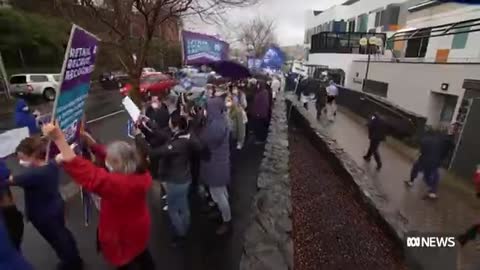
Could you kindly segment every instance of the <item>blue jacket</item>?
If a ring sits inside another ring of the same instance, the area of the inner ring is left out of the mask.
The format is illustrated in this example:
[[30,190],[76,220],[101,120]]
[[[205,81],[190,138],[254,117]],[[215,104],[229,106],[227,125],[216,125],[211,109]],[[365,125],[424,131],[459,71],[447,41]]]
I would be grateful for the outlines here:
[[14,116],[15,120],[15,124],[17,128],[28,127],[30,134],[31,135],[32,135],[40,133],[40,130],[37,124],[35,116],[28,110],[28,106],[24,99],[19,99],[16,104],[15,112]]
[[13,246],[9,237],[6,229],[4,223],[3,218],[0,214],[0,269],[5,270],[33,270],[33,268],[17,250]]

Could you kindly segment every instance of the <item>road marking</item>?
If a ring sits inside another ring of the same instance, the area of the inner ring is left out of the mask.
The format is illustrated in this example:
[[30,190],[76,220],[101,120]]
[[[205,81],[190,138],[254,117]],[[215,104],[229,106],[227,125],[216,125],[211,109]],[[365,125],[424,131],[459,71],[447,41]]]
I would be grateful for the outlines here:
[[126,111],[122,109],[122,110],[117,111],[100,117],[87,121],[87,124],[95,123],[96,122],[112,116],[119,114],[123,112],[124,112]]

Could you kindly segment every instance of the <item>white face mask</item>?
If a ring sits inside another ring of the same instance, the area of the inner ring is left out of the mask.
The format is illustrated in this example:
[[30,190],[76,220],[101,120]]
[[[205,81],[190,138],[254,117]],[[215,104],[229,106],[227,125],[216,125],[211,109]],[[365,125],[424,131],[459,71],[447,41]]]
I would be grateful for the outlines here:
[[230,102],[226,102],[226,107],[230,107],[228,108],[232,107],[233,103],[234,102],[228,101]]
[[24,167],[29,167],[31,166],[31,162],[29,161],[27,161],[20,159],[19,162],[20,165]]
[[113,171],[113,167],[107,162],[105,162],[105,166],[108,171],[111,172]]
[[151,104],[152,108],[157,109],[160,107],[160,104],[156,102],[155,102]]
[[26,112],[27,111],[29,111],[29,107],[27,106],[25,106],[25,108],[24,106],[22,110]]
[[239,92],[237,88],[234,88],[232,91],[232,92],[234,95],[238,95]]

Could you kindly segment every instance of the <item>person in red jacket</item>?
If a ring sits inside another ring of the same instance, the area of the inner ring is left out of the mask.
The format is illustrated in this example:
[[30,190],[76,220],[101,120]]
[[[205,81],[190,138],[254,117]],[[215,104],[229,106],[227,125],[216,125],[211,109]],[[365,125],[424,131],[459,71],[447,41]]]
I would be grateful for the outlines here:
[[148,250],[148,244],[150,236],[151,219],[147,203],[147,193],[152,184],[152,178],[148,171],[146,163],[135,147],[125,142],[120,141],[109,144],[106,149],[105,165],[108,170],[96,166],[90,161],[76,155],[67,142],[64,135],[57,124],[46,124],[42,128],[43,133],[53,141],[61,152],[56,158],[73,180],[87,190],[99,195],[101,199],[101,206],[98,233],[99,248],[106,260],[118,269],[132,269],[151,270],[155,269],[152,257]]

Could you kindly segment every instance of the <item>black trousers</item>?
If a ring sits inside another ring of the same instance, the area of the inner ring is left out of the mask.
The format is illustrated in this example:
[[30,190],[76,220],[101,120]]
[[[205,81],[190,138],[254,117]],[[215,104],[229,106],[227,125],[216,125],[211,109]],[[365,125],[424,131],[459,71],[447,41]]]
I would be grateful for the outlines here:
[[7,230],[9,234],[9,237],[14,247],[18,250],[20,250],[22,239],[23,239],[24,229],[23,215],[21,213],[16,207],[17,206],[11,205],[13,206],[5,206],[0,208],[4,219]]
[[254,118],[253,121],[253,127],[255,135],[257,141],[261,141],[262,142],[266,141],[266,140],[268,136],[268,131],[269,123],[268,119],[258,118]]
[[126,265],[116,268],[119,270],[155,270],[153,259],[147,248],[146,250],[136,257],[129,263]]
[[381,141],[379,140],[370,140],[370,143],[369,148],[365,157],[368,159],[370,159],[373,154],[373,156],[378,166],[381,166],[382,164],[381,158],[379,153],[378,151],[379,145],[380,147]]

